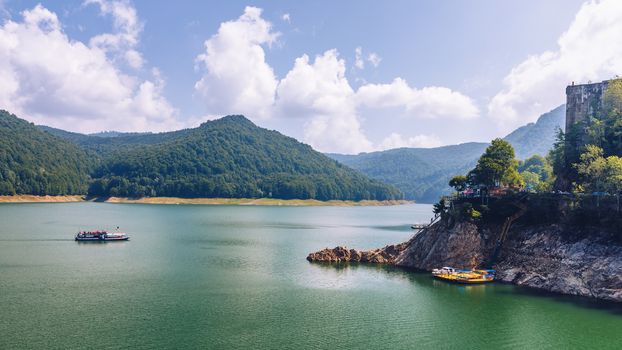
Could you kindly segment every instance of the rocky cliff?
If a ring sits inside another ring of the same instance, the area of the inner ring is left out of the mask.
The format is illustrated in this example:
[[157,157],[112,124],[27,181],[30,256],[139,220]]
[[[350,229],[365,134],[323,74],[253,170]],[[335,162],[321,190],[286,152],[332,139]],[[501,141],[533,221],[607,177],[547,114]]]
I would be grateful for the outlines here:
[[558,225],[534,226],[515,226],[511,229],[494,262],[491,261],[496,244],[497,234],[500,228],[494,225],[477,225],[469,221],[452,223],[447,220],[442,220],[403,243],[369,251],[361,251],[339,247],[309,254],[307,261],[346,262],[348,261],[389,264],[428,271],[441,266],[452,266],[460,268],[475,266],[484,267],[492,262],[493,268],[497,270],[497,279],[512,283],[561,293],[592,297],[622,302],[622,245],[612,240],[611,236],[598,230],[584,229],[580,232],[570,232],[571,228]]
[[608,234],[587,229],[580,234],[571,231],[570,236],[583,238],[567,238],[569,229],[556,225],[545,227],[525,227],[516,229],[505,244],[500,257],[495,266],[499,278],[504,281],[560,293],[593,297],[622,302],[622,246],[613,243]]

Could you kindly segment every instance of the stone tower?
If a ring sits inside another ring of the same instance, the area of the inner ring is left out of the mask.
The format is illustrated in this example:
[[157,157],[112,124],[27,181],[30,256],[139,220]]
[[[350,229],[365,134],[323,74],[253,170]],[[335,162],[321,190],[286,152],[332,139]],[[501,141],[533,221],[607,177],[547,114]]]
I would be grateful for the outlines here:
[[602,100],[603,94],[608,85],[609,81],[603,81],[599,83],[595,83],[578,85],[574,85],[567,86],[566,91],[567,100],[566,105],[566,117],[565,130],[568,132],[575,123],[589,124],[591,118],[596,116],[596,115],[602,108]]

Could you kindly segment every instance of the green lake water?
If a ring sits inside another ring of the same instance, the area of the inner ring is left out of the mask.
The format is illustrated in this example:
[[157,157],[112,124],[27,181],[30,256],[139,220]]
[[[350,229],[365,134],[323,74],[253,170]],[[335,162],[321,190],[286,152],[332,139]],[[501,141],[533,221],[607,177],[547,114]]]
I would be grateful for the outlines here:
[[[622,349],[622,305],[538,292],[501,283],[475,286],[459,286],[433,280],[427,274],[394,268],[354,264],[337,266],[308,263],[305,258],[309,252],[338,245],[366,249],[407,240],[410,236],[409,224],[430,220],[432,206],[356,207],[189,206],[87,203],[60,204],[0,204],[0,349],[186,349],[190,348],[255,349],[485,349]],[[131,236],[130,242],[80,243],[73,241],[73,234],[80,229],[114,228],[118,225]]]

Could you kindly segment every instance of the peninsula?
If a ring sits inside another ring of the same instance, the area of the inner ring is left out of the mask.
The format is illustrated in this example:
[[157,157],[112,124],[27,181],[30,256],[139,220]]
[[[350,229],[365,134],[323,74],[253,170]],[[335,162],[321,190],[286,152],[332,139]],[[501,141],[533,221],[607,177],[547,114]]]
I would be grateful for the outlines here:
[[[621,132],[619,121],[622,117],[622,79],[593,84],[568,86],[567,90],[566,133],[560,132],[558,140],[546,160],[546,164],[520,164],[515,160],[512,145],[498,138],[486,150],[474,168],[464,176],[456,176],[448,183],[457,190],[453,196],[444,197],[434,206],[435,220],[417,232],[409,241],[369,251],[360,251],[343,247],[322,250],[308,255],[307,260],[314,262],[357,262],[387,264],[428,271],[443,266],[492,268],[497,270],[497,278],[503,281],[555,292],[622,302],[622,211],[620,196],[622,189],[622,143],[611,135]],[[547,173],[547,166],[552,169],[552,174]]]

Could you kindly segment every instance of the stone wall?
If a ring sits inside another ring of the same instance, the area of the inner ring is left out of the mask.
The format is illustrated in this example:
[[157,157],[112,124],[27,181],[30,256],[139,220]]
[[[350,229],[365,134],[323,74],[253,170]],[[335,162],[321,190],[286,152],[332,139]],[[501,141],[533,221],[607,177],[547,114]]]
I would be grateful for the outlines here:
[[566,131],[571,130],[571,126],[577,123],[587,123],[602,107],[602,96],[608,85],[609,81],[602,81],[604,82],[597,83],[567,86],[566,91],[567,100],[566,107]]

